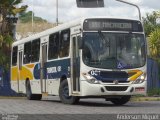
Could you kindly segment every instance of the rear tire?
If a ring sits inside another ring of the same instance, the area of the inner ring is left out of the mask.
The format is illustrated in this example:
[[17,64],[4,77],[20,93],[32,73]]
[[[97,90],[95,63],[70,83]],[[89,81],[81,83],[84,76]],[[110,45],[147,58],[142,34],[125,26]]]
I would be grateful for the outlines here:
[[113,104],[118,105],[124,105],[125,104],[130,100],[131,96],[123,96],[120,98],[113,98],[110,100]]
[[32,94],[31,88],[29,80],[27,81],[26,82],[26,95],[28,100],[41,100],[42,96],[42,94]]
[[59,96],[62,103],[67,104],[74,104],[79,102],[79,98],[75,96],[69,96],[69,91],[68,84],[67,80],[63,80],[60,84],[59,92]]

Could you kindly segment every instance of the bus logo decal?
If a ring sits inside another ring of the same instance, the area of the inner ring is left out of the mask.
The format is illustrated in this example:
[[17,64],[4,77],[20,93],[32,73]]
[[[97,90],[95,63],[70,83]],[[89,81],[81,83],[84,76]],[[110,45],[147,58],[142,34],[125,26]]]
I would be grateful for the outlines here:
[[57,71],[56,67],[50,67],[52,68],[47,68],[47,73],[57,73]]
[[114,80],[113,82],[115,85],[119,84],[119,81],[118,80]]

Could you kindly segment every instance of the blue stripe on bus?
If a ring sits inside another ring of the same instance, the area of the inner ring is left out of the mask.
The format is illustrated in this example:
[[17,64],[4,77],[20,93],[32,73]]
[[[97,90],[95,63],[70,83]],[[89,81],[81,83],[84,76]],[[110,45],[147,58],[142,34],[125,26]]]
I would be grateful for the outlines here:
[[[65,59],[61,60],[53,61],[45,63],[44,68],[46,69],[43,69],[43,73],[44,79],[54,79],[62,77],[64,75],[68,78],[70,78],[70,68],[69,70],[70,64],[70,59]],[[40,79],[40,63],[36,65],[35,64],[34,73],[34,78],[36,79]]]

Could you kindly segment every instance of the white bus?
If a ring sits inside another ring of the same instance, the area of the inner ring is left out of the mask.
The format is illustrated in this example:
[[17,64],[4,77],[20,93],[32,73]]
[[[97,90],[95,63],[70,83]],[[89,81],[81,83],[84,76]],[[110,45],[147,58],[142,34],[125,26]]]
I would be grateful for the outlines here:
[[19,93],[26,93],[28,100],[39,100],[42,98],[42,94],[53,95],[59,95],[61,102],[68,104],[75,104],[80,98],[95,97],[103,98],[117,105],[121,105],[127,103],[130,99],[132,95],[140,94],[145,95],[146,93],[146,82],[147,78],[146,71],[146,42],[142,24],[140,21],[131,19],[107,18],[87,18],[74,21],[64,24],[58,26],[27,38],[14,42],[12,46],[11,67],[11,85],[12,89]]

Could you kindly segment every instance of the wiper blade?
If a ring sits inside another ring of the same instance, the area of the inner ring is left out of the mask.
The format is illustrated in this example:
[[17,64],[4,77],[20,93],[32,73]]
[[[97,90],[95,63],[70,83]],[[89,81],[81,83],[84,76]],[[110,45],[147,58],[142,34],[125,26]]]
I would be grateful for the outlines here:
[[106,41],[105,46],[108,47],[110,46],[109,41],[108,39],[105,39],[105,37],[101,31],[100,30],[98,31],[99,37],[100,37],[102,41]]

